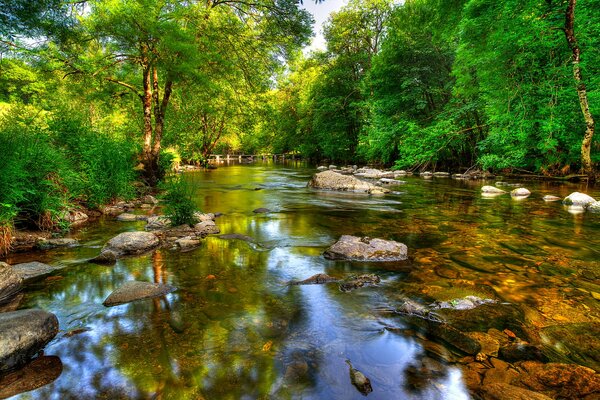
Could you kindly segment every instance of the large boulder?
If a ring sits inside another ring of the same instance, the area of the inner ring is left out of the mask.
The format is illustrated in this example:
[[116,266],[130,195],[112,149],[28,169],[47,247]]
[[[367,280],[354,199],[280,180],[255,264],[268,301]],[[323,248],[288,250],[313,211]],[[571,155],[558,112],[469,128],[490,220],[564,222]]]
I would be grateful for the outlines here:
[[3,262],[0,262],[0,304],[6,303],[10,300],[21,290],[22,286],[22,278],[17,274],[13,271],[11,266]]
[[103,303],[104,306],[109,307],[127,303],[138,300],[156,297],[165,295],[177,289],[172,286],[158,283],[154,283],[137,281],[128,281],[116,289],[107,297]]
[[408,259],[407,251],[407,246],[402,243],[386,240],[374,238],[350,236],[351,235],[343,235],[337,242],[325,251],[324,256],[329,259],[355,260],[358,261],[399,261]]
[[359,179],[352,176],[344,175],[331,171],[326,171],[315,174],[309,182],[307,186],[317,189],[344,191],[378,194],[388,193],[389,189],[382,188],[365,181]]
[[55,337],[58,332],[59,324],[55,315],[42,310],[33,309],[8,312],[0,314],[0,372],[6,371],[21,366],[38,353],[48,343]]
[[586,207],[596,201],[594,198],[586,194],[578,192],[572,193],[563,200],[563,204],[568,205]]
[[44,277],[50,274],[59,269],[59,268],[51,266],[47,264],[35,261],[36,262],[32,262],[17,264],[12,266],[12,271],[17,275],[23,280],[25,281]]
[[112,251],[118,257],[120,256],[135,255],[141,254],[154,249],[159,246],[160,242],[159,238],[154,233],[148,232],[137,231],[133,232],[125,232],[116,236],[106,243],[101,252],[102,253],[106,251]]

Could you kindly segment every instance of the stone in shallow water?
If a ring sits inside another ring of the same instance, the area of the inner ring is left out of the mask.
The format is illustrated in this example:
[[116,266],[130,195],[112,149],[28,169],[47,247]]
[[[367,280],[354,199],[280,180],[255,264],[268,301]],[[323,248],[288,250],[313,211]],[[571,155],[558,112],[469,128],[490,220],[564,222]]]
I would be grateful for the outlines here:
[[331,171],[325,171],[320,173],[315,174],[309,182],[307,186],[317,189],[340,191],[346,191],[368,193],[375,194],[390,193],[389,189],[382,188],[365,181],[359,179],[352,176],[344,175]]
[[253,210],[253,213],[258,213],[256,214],[263,213],[270,213],[271,211],[270,209],[266,208],[258,208]]
[[54,239],[50,239],[44,240],[39,241],[36,245],[39,249],[44,249],[42,250],[49,249],[59,247],[73,247],[79,244],[77,240],[72,238],[58,238]]
[[129,281],[116,289],[107,297],[103,303],[104,306],[109,307],[127,303],[138,300],[161,296],[172,292],[176,290],[176,288],[172,286],[158,283],[154,283],[137,281]]
[[339,280],[324,273],[319,273],[301,281],[293,281],[288,284],[293,285],[300,285],[317,284],[321,284],[333,282],[337,282]]
[[1,313],[0,316],[0,371],[6,371],[24,364],[35,355],[49,342],[55,337],[58,332],[58,320],[54,314],[42,310],[32,309]]
[[211,234],[217,234],[221,233],[219,228],[213,220],[206,220],[201,222],[200,222],[194,226],[194,229],[198,235],[205,236]]
[[350,236],[351,235],[343,235],[336,243],[326,250],[324,254],[325,258],[336,260],[337,259],[345,260],[368,261],[401,261],[408,259],[408,251],[407,246],[402,243],[393,241],[374,238]]
[[109,250],[114,252],[118,256],[142,254],[155,248],[160,244],[159,238],[154,234],[150,232],[143,232],[140,231],[136,232],[125,232],[118,235],[113,238],[103,247],[102,252]]
[[9,301],[21,290],[22,286],[22,278],[17,274],[13,270],[11,266],[3,262],[0,262],[0,305]]
[[492,186],[483,186],[481,189],[482,193],[495,194],[502,194],[507,192],[503,190]]
[[567,205],[587,207],[590,204],[595,202],[596,200],[592,197],[586,194],[578,192],[572,193],[563,200],[563,204]]
[[29,262],[13,265],[12,268],[13,272],[19,276],[24,280],[29,280],[39,278],[46,276],[59,269],[40,262]]
[[523,361],[514,364],[517,369],[520,373],[517,379],[512,382],[512,384],[518,384],[537,392],[542,392],[553,398],[566,399],[597,399],[600,395],[600,374],[589,368],[573,364],[547,363],[542,363],[535,361]]
[[505,383],[497,382],[481,386],[481,395],[483,400],[552,400],[552,398],[540,393],[535,392]]
[[60,376],[63,370],[63,365],[59,357],[53,356],[42,356],[37,358],[23,368],[0,377],[0,399],[3,399],[40,388],[53,382]]
[[528,189],[524,188],[518,188],[511,191],[511,196],[514,197],[526,197],[530,195],[531,193]]
[[566,361],[571,361],[600,371],[600,322],[592,322],[588,323],[578,323],[555,325],[546,327],[541,330],[540,335],[543,343],[552,349],[551,358],[557,357]]
[[557,201],[561,200],[561,198],[557,196],[551,195],[547,195],[543,197],[543,199],[544,201],[549,202]]

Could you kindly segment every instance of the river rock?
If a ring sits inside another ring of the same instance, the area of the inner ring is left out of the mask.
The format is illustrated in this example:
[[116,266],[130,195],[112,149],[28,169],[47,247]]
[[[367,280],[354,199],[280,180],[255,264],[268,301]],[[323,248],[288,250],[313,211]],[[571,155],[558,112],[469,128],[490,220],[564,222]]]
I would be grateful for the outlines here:
[[316,169],[319,171],[324,171],[328,170],[328,167],[324,166],[320,166]]
[[600,201],[596,201],[592,203],[591,203],[587,206],[587,210],[591,212],[598,213],[600,213]]
[[365,274],[357,276],[353,276],[341,283],[340,282],[339,289],[343,292],[349,292],[356,289],[360,288],[366,285],[366,286],[375,285],[381,282],[381,278],[377,275],[373,274]]
[[137,231],[135,232],[125,232],[120,234],[109,240],[103,248],[101,252],[102,253],[108,250],[114,252],[117,257],[122,256],[141,254],[154,249],[160,244],[160,240],[154,233],[148,232]]
[[510,343],[499,348],[499,358],[506,361],[510,362],[523,361],[538,361],[547,362],[548,359],[539,348],[533,345],[526,343]]
[[543,198],[544,201],[549,202],[557,201],[561,200],[561,198],[557,196],[551,195],[545,195]]
[[115,264],[117,259],[117,255],[114,251],[110,250],[103,250],[99,255],[94,258],[90,259],[89,262],[97,264],[106,265],[110,265]]
[[144,204],[153,205],[153,206],[158,204],[159,202],[154,196],[150,195],[146,195],[141,199],[141,203]]
[[15,273],[10,265],[0,261],[0,305],[8,302],[21,290],[22,286],[22,279],[19,275]]
[[523,361],[514,364],[517,369],[520,373],[517,379],[511,383],[526,387],[534,391],[543,393],[553,398],[566,399],[597,399],[600,395],[600,374],[589,368],[574,364],[548,363],[542,363],[535,361]]
[[307,186],[317,189],[358,192],[376,194],[388,193],[389,189],[382,188],[365,181],[363,181],[352,176],[343,175],[332,171],[323,171],[325,172],[318,173],[314,175]]
[[500,382],[496,382],[481,386],[480,391],[481,398],[484,400],[552,400],[552,398],[540,393],[534,392],[523,388]]
[[502,331],[507,328],[525,338],[526,334],[523,328],[524,318],[524,314],[522,310],[515,305],[495,302],[482,304],[474,308],[462,310],[444,309],[439,310],[448,323],[455,327],[459,328],[463,331],[471,331],[485,332],[493,328]]
[[492,194],[502,194],[507,192],[503,190],[492,186],[484,186],[481,188],[481,192],[483,193]]
[[408,251],[407,246],[402,243],[393,241],[374,238],[350,236],[351,235],[343,235],[337,242],[326,250],[324,254],[325,258],[336,260],[336,259],[362,261],[402,261],[408,258]]
[[394,171],[394,177],[403,176],[404,176],[408,175],[407,171],[403,170],[397,170],[399,171]]
[[600,349],[600,322],[587,322],[583,323],[576,323],[555,325],[546,327],[541,330],[540,335],[542,342],[556,353],[570,362],[574,362],[594,369],[600,372],[600,354],[597,349]]
[[80,243],[76,239],[70,238],[56,238],[54,239],[44,239],[39,241],[35,246],[43,250],[50,249],[58,247],[75,247]]
[[137,215],[130,213],[121,213],[123,214],[119,214],[116,218],[118,221],[125,222],[131,222],[139,220],[138,215]]
[[355,171],[355,176],[361,177],[369,179],[377,179],[390,177],[393,178],[393,172],[388,173],[380,170],[378,169],[366,168],[362,168]]
[[300,285],[317,284],[321,284],[333,282],[337,282],[339,280],[324,273],[319,273],[301,281],[293,281],[288,284],[293,285]]
[[109,307],[144,299],[166,295],[176,290],[176,288],[172,286],[158,283],[154,283],[137,281],[128,281],[116,289],[104,300],[103,305]]
[[221,239],[228,240],[240,240],[245,241],[251,243],[255,243],[255,239],[247,235],[240,234],[234,233],[230,233],[232,234],[225,234],[217,236]]
[[36,358],[30,363],[18,370],[9,373],[0,377],[0,399],[5,399],[13,396],[40,388],[53,382],[60,376],[63,370],[63,365],[59,357],[55,356],[42,356]]
[[450,173],[448,172],[435,172],[433,175],[436,177],[450,177]]
[[216,214],[212,213],[208,213],[196,212],[194,213],[194,217],[198,222],[209,221],[214,221],[216,218]]
[[201,244],[201,240],[195,239],[191,237],[185,237],[176,240],[175,243],[182,251],[188,251],[192,250],[197,247]]
[[196,233],[202,236],[205,236],[209,234],[217,234],[221,233],[219,228],[213,220],[206,220],[204,221],[199,223],[194,226],[194,231],[195,229]]
[[271,211],[271,210],[267,208],[261,208],[263,207],[252,210],[254,211],[252,212],[256,214],[266,213],[270,213]]
[[378,181],[382,184],[392,184],[397,185],[406,184],[406,181],[403,181],[395,179],[386,178],[382,178]]
[[46,276],[57,270],[58,268],[36,261],[37,262],[32,262],[17,264],[12,266],[12,271],[20,277],[25,281],[34,279]]
[[330,170],[334,170],[339,168],[335,165],[332,164],[328,166],[329,171]]
[[587,206],[596,201],[594,198],[586,194],[578,192],[572,193],[563,200],[563,204],[567,205],[587,207]]
[[528,189],[524,188],[518,188],[511,191],[511,196],[514,197],[528,197],[531,193]]
[[85,222],[89,219],[88,215],[80,211],[66,211],[61,215],[61,219],[68,222],[72,225],[77,225],[81,224]]
[[171,226],[171,221],[168,217],[164,216],[152,216],[147,219],[147,224],[144,229],[147,231],[163,230]]
[[41,310],[31,309],[8,312],[0,314],[0,372],[9,370],[24,364],[41,350],[48,343],[55,337],[58,332],[59,325],[56,317],[54,314]]

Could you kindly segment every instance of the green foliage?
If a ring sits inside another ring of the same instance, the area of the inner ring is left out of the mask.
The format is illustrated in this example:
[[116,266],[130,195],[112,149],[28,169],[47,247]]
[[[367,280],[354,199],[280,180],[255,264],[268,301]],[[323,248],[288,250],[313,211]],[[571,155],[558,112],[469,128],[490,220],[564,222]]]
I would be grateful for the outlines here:
[[194,191],[192,186],[179,176],[175,176],[163,183],[161,188],[164,192],[162,199],[164,205],[165,215],[169,217],[173,226],[177,226],[185,224],[190,225],[194,225],[197,221],[194,213],[198,211],[193,201]]

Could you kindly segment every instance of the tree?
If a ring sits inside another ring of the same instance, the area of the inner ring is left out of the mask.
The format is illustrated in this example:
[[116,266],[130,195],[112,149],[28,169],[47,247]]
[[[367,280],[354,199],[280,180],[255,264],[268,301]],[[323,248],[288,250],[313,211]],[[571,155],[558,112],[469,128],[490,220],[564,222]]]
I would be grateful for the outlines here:
[[184,2],[173,0],[116,0],[112,1],[90,0],[88,9],[80,15],[81,22],[79,27],[82,39],[62,54],[69,74],[80,73],[90,74],[103,81],[122,86],[135,95],[141,105],[143,145],[142,156],[145,181],[154,187],[161,178],[159,164],[161,144],[165,128],[165,119],[173,91],[178,83],[189,81],[210,81],[211,77],[203,66],[210,63],[227,64],[229,55],[224,53],[220,48],[224,42],[235,42],[235,35],[242,32],[242,44],[250,38],[260,42],[266,50],[250,52],[256,44],[249,48],[235,48],[238,52],[236,59],[258,57],[268,63],[277,60],[277,55],[283,55],[291,48],[304,42],[309,32],[309,18],[307,13],[299,10],[294,0],[262,0],[252,3],[241,1],[192,1]]

